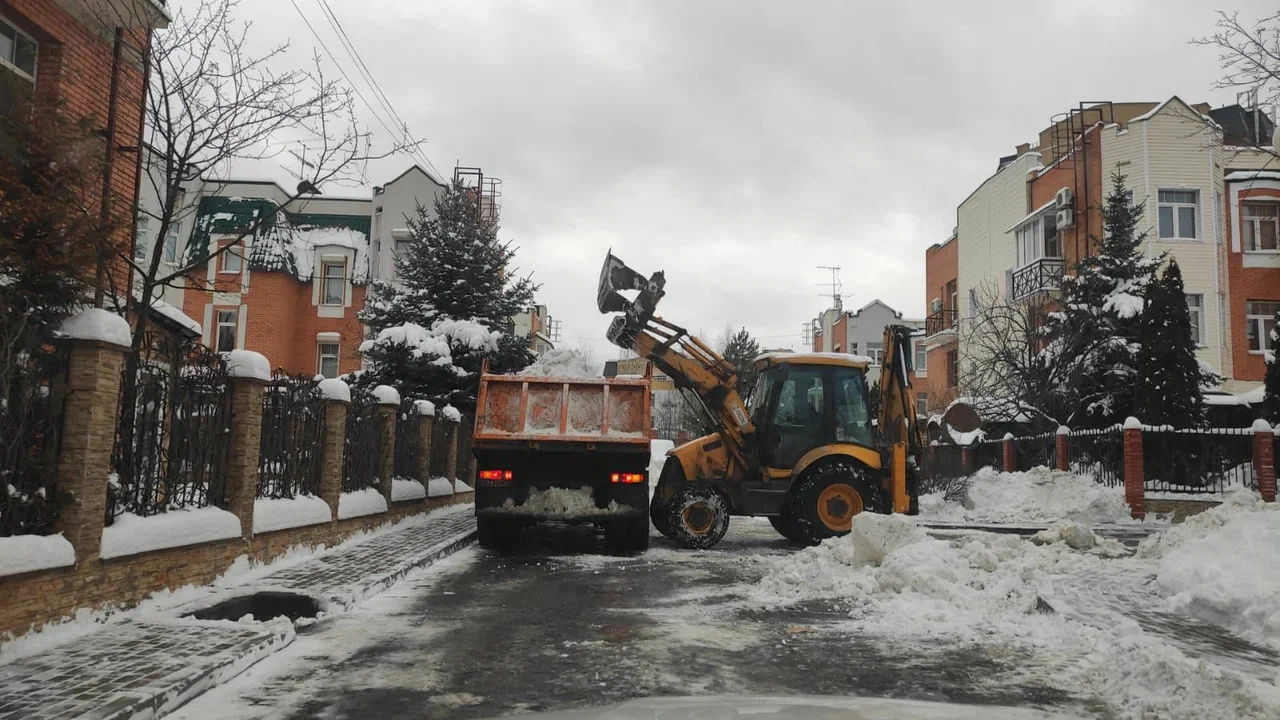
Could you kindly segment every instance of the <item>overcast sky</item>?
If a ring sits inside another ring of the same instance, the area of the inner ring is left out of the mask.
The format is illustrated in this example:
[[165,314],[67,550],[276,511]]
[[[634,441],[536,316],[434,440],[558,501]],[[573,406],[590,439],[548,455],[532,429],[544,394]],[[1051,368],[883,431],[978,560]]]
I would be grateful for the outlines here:
[[[712,2],[683,0],[556,2],[328,0],[356,48],[412,132],[429,140],[424,152],[447,175],[457,161],[503,179],[502,235],[520,245],[518,264],[543,284],[538,297],[563,324],[563,345],[592,344],[600,360],[615,356],[602,337],[608,321],[594,310],[597,275],[607,248],[640,272],[666,270],[667,292],[660,315],[715,337],[726,324],[746,327],[769,347],[800,347],[801,325],[829,304],[819,284],[831,276],[818,265],[840,266],[845,308],[856,309],[877,297],[913,318],[925,313],[924,251],[950,234],[957,206],[1019,142],[1032,141],[1052,116],[1084,100],[1162,100],[1175,93],[1192,102],[1234,103],[1234,94],[1210,90],[1218,71],[1216,55],[1187,41],[1212,30],[1214,4],[1203,0],[1033,2]],[[289,0],[252,0],[241,5],[257,45],[290,41],[289,61],[303,65],[318,44]],[[314,0],[294,0],[353,78],[357,77]],[[396,157],[368,170],[374,184],[395,176],[411,161]],[[1251,19],[1275,9],[1273,1],[1237,0],[1234,6]]]

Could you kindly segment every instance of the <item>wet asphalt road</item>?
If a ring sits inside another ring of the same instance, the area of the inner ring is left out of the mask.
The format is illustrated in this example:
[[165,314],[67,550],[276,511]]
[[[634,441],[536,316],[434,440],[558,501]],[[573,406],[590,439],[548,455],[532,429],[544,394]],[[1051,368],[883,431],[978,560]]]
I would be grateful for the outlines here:
[[472,548],[406,580],[352,612],[302,629],[295,644],[178,713],[185,717],[361,718],[366,717],[445,718],[489,717],[540,710],[590,707],[645,696],[723,694],[851,694],[1090,711],[1087,705],[1044,685],[1024,683],[1019,668],[1031,659],[989,647],[939,647],[850,634],[837,628],[848,610],[819,602],[766,611],[744,597],[760,573],[760,558],[796,552],[765,521],[735,518],[727,538],[716,550],[698,553],[678,550],[656,535],[650,552],[634,556],[604,556],[602,540],[588,528],[551,527],[526,533],[526,549],[507,556]]

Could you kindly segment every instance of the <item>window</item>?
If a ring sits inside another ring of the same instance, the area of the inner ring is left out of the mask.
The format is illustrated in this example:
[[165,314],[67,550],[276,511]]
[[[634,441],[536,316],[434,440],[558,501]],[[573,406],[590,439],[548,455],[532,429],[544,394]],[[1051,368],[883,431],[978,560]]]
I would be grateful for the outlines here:
[[978,303],[977,292],[975,288],[970,288],[968,291],[968,317],[972,319],[977,317],[978,311]]
[[1244,250],[1254,252],[1275,252],[1280,250],[1278,242],[1278,225],[1280,225],[1280,203],[1244,203],[1243,208],[1243,217],[1242,228],[1244,236]]
[[1196,345],[1202,347],[1206,345],[1205,334],[1205,312],[1203,294],[1185,294],[1191,322],[1191,337]]
[[922,372],[926,371],[927,353],[927,348],[923,342],[917,342],[915,345],[915,356],[914,369],[918,372]]
[[927,415],[928,411],[928,392],[920,392],[917,396],[917,415]]
[[871,428],[868,403],[866,397],[865,380],[861,372],[841,371],[836,377],[834,397],[834,409],[836,422],[835,435],[836,442],[851,442],[867,446],[871,446]]
[[854,355],[858,354],[859,350],[859,345],[857,342],[849,343],[849,353]]
[[957,280],[952,280],[947,283],[944,295],[947,304],[945,309],[953,313],[957,311],[958,307],[958,297]]
[[335,343],[320,343],[318,347],[318,372],[326,378],[335,378],[338,374],[339,345]]
[[883,342],[869,342],[867,345],[867,355],[872,358],[872,360],[878,363],[882,361],[883,355]]
[[179,223],[171,220],[171,224],[165,236],[162,260],[171,265],[176,263],[177,255],[177,246],[179,234]]
[[1017,263],[1019,267],[1023,267],[1043,258],[1061,258],[1061,245],[1056,226],[1056,217],[1051,214],[1046,214],[1032,220],[1016,230]]
[[1271,334],[1275,329],[1275,314],[1280,311],[1280,301],[1248,301],[1246,305],[1246,334],[1248,345],[1248,351],[1252,353],[1260,353],[1269,347],[1271,340]]
[[322,305],[342,305],[344,301],[345,279],[345,263],[331,263],[325,262],[323,266]]
[[141,261],[146,259],[149,247],[150,225],[151,217],[140,212],[137,217],[135,238],[134,243],[133,256],[135,261]]
[[1159,203],[1158,214],[1159,237],[1163,239],[1197,239],[1199,236],[1197,230],[1198,190],[1160,190],[1158,194]]
[[947,352],[946,361],[947,387],[953,388],[958,386],[958,353],[955,349]]
[[769,437],[764,449],[770,467],[791,467],[807,452],[820,444],[823,439],[823,367],[802,365],[793,367],[781,384],[773,417],[769,427]]
[[233,274],[241,272],[242,267],[242,250],[239,248],[230,248],[221,254],[221,262],[222,266],[220,272]]
[[38,45],[36,41],[18,29],[6,20],[0,17],[0,64],[17,71],[19,75],[29,80],[34,81],[36,73],[36,59],[38,52]]
[[238,311],[234,309],[226,310],[215,310],[217,319],[216,327],[217,331],[215,349],[221,353],[236,349],[237,324]]
[[394,253],[396,258],[404,257],[408,250],[411,241],[405,240],[396,240],[394,243]]

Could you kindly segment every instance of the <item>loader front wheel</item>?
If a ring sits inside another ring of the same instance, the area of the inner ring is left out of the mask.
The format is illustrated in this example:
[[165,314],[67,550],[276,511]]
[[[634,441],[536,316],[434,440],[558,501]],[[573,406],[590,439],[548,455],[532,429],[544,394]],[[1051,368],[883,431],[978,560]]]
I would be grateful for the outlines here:
[[666,461],[660,474],[658,486],[654,489],[650,507],[650,517],[654,526],[661,534],[670,539],[674,539],[671,525],[669,521],[669,503],[660,502],[666,488],[671,485],[684,485],[684,479],[683,469],[675,457],[669,457]]
[[669,503],[667,516],[671,531],[670,537],[683,546],[693,549],[707,549],[717,544],[724,536],[728,529],[730,508],[728,502],[720,492],[710,488],[686,487],[676,492]]
[[854,516],[862,512],[878,510],[882,505],[881,491],[869,479],[863,469],[851,462],[837,461],[823,465],[806,474],[793,494],[787,509],[799,532],[801,541],[815,545],[828,538],[846,535],[850,531]]
[[779,515],[769,516],[769,521],[776,531],[788,540],[794,543],[808,544],[807,537],[804,536],[794,518],[787,514]]

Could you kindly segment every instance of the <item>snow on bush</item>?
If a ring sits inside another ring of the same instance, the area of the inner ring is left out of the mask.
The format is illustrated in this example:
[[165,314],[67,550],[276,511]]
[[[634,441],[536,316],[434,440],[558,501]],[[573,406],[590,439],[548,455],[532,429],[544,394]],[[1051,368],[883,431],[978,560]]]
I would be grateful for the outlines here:
[[935,520],[995,523],[1045,523],[1071,521],[1089,524],[1132,523],[1130,511],[1124,500],[1123,488],[1103,486],[1087,476],[1040,467],[1024,472],[1001,472],[991,468],[982,468],[970,480],[966,496],[962,502],[947,502],[942,492],[920,496],[921,515]]
[[426,489],[421,482],[406,478],[397,478],[392,479],[392,501],[400,501],[426,498]]
[[0,576],[4,576],[47,569],[70,566],[75,564],[75,553],[73,547],[67,539],[60,534],[46,536],[34,535],[21,535],[0,537]]
[[606,508],[597,507],[590,487],[583,488],[550,488],[543,491],[532,489],[524,504],[518,505],[509,497],[502,506],[502,510],[516,514],[535,514],[555,518],[575,518],[587,516],[607,515],[632,511],[629,506],[619,504],[612,499]]
[[138,516],[131,513],[123,513],[115,518],[112,525],[105,527],[102,534],[100,558],[107,559],[156,550],[240,537],[241,532],[240,521],[236,515],[216,507],[204,507],[191,509],[176,509],[150,516]]
[[386,500],[378,490],[373,488],[365,488],[361,490],[345,492],[340,495],[338,513],[338,520],[386,512],[387,508]]
[[462,348],[485,353],[496,353],[501,333],[490,330],[478,322],[466,320],[441,319],[433,323],[429,329],[415,323],[408,323],[383,329],[373,340],[366,340],[358,347],[361,353],[373,353],[405,348],[413,358],[430,358],[432,363],[443,366],[454,366],[456,374],[465,375],[466,371],[454,365],[453,348]]
[[552,349],[544,353],[532,364],[520,371],[519,375],[532,376],[583,378],[591,378],[602,377],[602,368],[591,362],[585,357],[581,351],[574,349]]
[[257,498],[254,503],[253,530],[254,534],[329,522],[332,518],[329,506],[325,501],[317,497],[308,495],[300,495],[293,498]]

